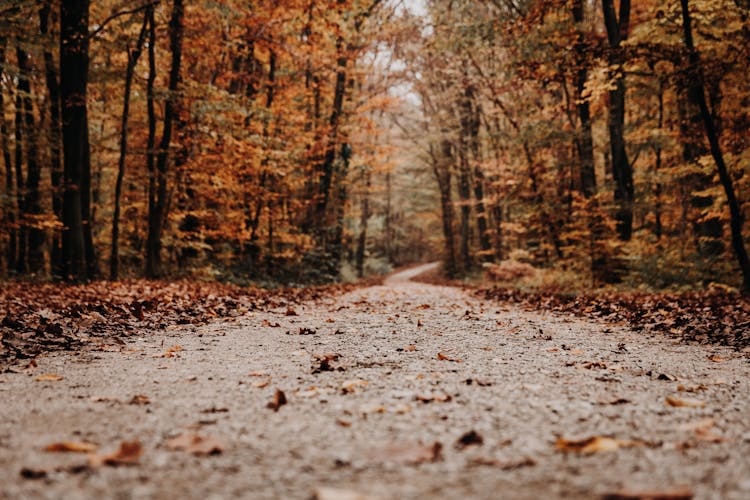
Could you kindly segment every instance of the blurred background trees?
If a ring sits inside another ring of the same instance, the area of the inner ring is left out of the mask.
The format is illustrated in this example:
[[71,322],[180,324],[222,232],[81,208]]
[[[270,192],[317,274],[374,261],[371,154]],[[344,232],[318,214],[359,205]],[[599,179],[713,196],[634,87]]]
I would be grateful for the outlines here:
[[749,282],[742,223],[747,210],[750,108],[750,20],[746,1],[695,0],[678,3],[590,0],[314,0],[191,2],[176,0],[106,0],[98,1],[10,0],[0,3],[0,146],[3,166],[0,199],[1,276],[69,279],[190,276],[275,282],[315,282],[366,275],[413,262],[443,258],[448,276],[523,276],[541,272],[560,286],[617,283],[663,287],[722,281],[737,286]]

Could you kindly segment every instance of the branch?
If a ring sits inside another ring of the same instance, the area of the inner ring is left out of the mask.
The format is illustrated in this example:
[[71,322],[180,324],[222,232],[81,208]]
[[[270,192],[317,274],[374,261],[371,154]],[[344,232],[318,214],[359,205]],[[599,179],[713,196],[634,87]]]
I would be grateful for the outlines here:
[[153,0],[140,6],[132,9],[117,12],[111,15],[102,22],[96,29],[89,33],[89,39],[93,39],[95,37],[104,30],[109,23],[120,17],[131,14],[134,14],[146,9],[154,6],[160,3],[160,0]]

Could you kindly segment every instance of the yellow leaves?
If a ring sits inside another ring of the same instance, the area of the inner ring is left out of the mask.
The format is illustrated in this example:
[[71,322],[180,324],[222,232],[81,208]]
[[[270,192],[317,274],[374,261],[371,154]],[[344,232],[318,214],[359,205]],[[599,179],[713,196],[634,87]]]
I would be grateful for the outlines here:
[[445,361],[460,363],[463,361],[461,359],[450,356],[441,352],[438,352],[436,356],[438,360]]
[[562,438],[558,438],[555,445],[557,450],[565,452],[570,452],[587,455],[602,452],[608,452],[615,451],[621,448],[626,448],[635,446],[641,443],[634,441],[616,439],[604,436],[594,436],[586,438],[574,440],[569,440]]
[[35,380],[41,382],[54,382],[63,380],[64,378],[63,376],[55,374],[43,374],[36,377],[35,376]]

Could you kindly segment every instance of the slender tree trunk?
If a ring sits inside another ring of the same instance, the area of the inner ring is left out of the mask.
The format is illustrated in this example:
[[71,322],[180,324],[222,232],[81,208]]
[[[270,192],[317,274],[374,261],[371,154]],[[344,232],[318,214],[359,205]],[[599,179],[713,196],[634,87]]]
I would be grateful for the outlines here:
[[44,230],[37,227],[39,221],[37,219],[42,213],[40,186],[41,174],[38,151],[38,134],[35,124],[33,105],[31,96],[29,55],[19,47],[17,47],[17,56],[19,64],[19,92],[23,92],[23,120],[24,134],[26,138],[25,151],[27,171],[24,198],[24,216],[27,227],[27,271],[32,274],[38,274],[44,271],[44,248],[46,237]]
[[17,80],[15,106],[15,167],[16,199],[18,218],[19,223],[17,233],[17,259],[15,263],[15,272],[20,275],[26,273],[27,229],[27,221],[23,219],[26,212],[25,203],[25,194],[23,165],[24,149],[24,144],[23,95],[29,91],[27,78],[19,77]]
[[596,180],[591,116],[589,102],[583,99],[583,94],[588,75],[588,59],[587,48],[581,26],[584,20],[584,0],[573,0],[573,17],[576,24],[576,40],[573,47],[575,55],[575,96],[576,108],[581,128],[577,135],[576,143],[580,166],[580,184],[583,195],[588,199],[596,193]]
[[88,268],[85,229],[84,225],[88,223],[84,213],[84,194],[88,197],[88,193],[83,193],[86,188],[86,178],[90,176],[90,162],[86,98],[87,92],[89,56],[88,19],[89,0],[62,0],[61,7],[60,65],[60,86],[63,147],[64,154],[63,241],[64,277],[72,281],[84,281],[88,279]]
[[148,27],[150,12],[154,7],[149,7],[144,14],[143,23],[135,47],[128,49],[128,60],[126,68],[125,84],[123,102],[123,110],[121,120],[120,145],[120,152],[114,197],[114,211],[112,225],[112,234],[110,264],[110,280],[117,280],[119,276],[119,222],[121,206],[120,202],[124,177],[127,151],[128,123],[130,102],[132,83],[136,67],[141,54]]
[[[0,86],[0,146],[2,153],[5,169],[5,188],[6,202],[3,207],[4,218],[4,222],[8,230],[8,244],[5,255],[6,259],[6,271],[14,269],[16,261],[17,245],[16,213],[12,201],[14,198],[14,176],[13,163],[8,138],[8,129],[5,117],[5,94],[3,86]],[[4,73],[4,69],[6,60],[6,52],[7,42],[5,38],[0,38],[0,77]]]
[[433,155],[433,167],[437,182],[440,194],[443,233],[446,253],[445,258],[445,269],[446,275],[450,278],[457,276],[457,269],[454,226],[454,209],[451,191],[451,166],[453,159],[452,146],[448,140],[443,140],[441,144],[441,150],[439,156]]
[[716,165],[718,174],[726,195],[730,213],[731,240],[743,278],[742,290],[746,293],[750,292],[750,262],[744,243],[742,231],[744,222],[740,206],[735,193],[733,181],[724,159],[716,127],[705,97],[704,76],[699,54],[694,44],[691,25],[692,21],[688,0],[680,0],[682,14],[684,39],[688,52],[692,73],[692,81],[698,97],[698,102],[705,127],[705,131],[710,147],[711,153]]
[[366,249],[368,223],[370,216],[370,193],[372,172],[370,166],[365,166],[363,174],[364,180],[363,192],[361,200],[360,215],[360,230],[358,238],[356,254],[356,265],[357,273],[360,278],[364,276],[364,264]]
[[[52,204],[53,212],[59,221],[62,221],[62,190],[63,168],[61,153],[60,92],[59,86],[58,71],[55,65],[52,51],[45,49],[43,55],[45,66],[45,78],[49,100],[50,120],[49,140],[50,146],[50,171],[52,194]],[[63,276],[63,266],[61,232],[55,228],[53,232],[50,255],[51,265],[51,273],[53,277],[58,278]],[[46,0],[40,10],[40,31],[43,36],[49,36],[50,31],[49,24],[51,9],[51,0]]]
[[[616,75],[615,89],[609,92],[609,103],[608,124],[612,162],[612,170],[615,183],[614,199],[617,206],[616,218],[619,237],[624,241],[630,240],[632,236],[634,191],[632,167],[627,156],[624,134],[625,114],[625,99],[626,89],[623,75]],[[629,32],[630,0],[620,0],[619,17],[615,10],[614,0],[602,0],[603,13],[609,42],[609,63],[616,73],[621,72],[624,59],[621,43],[626,40]]]
[[164,226],[167,216],[167,207],[168,181],[167,177],[169,152],[173,125],[175,118],[178,98],[177,93],[180,80],[180,71],[182,48],[184,7],[183,0],[174,0],[169,28],[172,59],[168,85],[169,95],[165,103],[163,132],[156,160],[156,172],[151,171],[156,178],[156,192],[153,207],[150,203],[149,224],[147,247],[146,274],[149,278],[156,278],[161,277],[163,273],[161,255],[161,240]]

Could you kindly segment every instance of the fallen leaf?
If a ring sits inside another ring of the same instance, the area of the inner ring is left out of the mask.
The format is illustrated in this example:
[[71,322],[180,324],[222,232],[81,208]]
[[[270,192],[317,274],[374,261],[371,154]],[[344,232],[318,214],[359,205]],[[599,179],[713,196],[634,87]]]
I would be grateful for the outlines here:
[[202,435],[190,433],[185,433],[167,441],[166,447],[171,450],[183,451],[200,456],[204,456],[221,454],[225,449],[223,443],[213,436]]
[[679,425],[680,430],[687,431],[692,431],[700,441],[715,443],[724,442],[726,439],[722,436],[718,435],[713,432],[715,424],[714,418],[707,418],[698,421]]
[[139,394],[133,396],[129,402],[130,405],[146,405],[150,404],[150,400],[147,396]]
[[656,378],[657,380],[674,381],[678,380],[678,378],[672,375],[664,373],[660,373]]
[[285,395],[283,391],[276,389],[275,393],[272,401],[267,404],[267,408],[271,409],[277,412],[281,406],[287,404],[287,400]]
[[229,409],[225,407],[220,407],[212,406],[212,407],[202,410],[201,413],[215,414],[216,413],[224,413],[229,412]]
[[353,380],[348,380],[342,383],[341,388],[343,394],[348,394],[356,392],[358,388],[361,388],[368,385],[367,381],[359,379],[351,379]]
[[266,372],[260,371],[253,371],[249,373],[248,376],[253,377],[266,377],[270,375]]
[[704,391],[708,389],[707,385],[702,384],[698,384],[686,386],[681,384],[677,386],[677,390],[681,392],[690,392],[692,393]]
[[166,350],[164,353],[153,356],[155,358],[174,358],[179,357],[179,353],[184,349],[179,345],[175,345]]
[[343,427],[351,427],[352,423],[350,421],[341,419],[336,419],[336,424]]
[[612,451],[622,448],[636,446],[638,442],[626,440],[620,440],[604,436],[593,436],[587,438],[576,440],[569,440],[562,438],[558,438],[556,442],[556,447],[559,451],[568,452],[573,452],[583,454],[589,454]]
[[315,354],[313,355],[317,363],[313,367],[312,373],[315,374],[327,371],[345,371],[345,367],[334,365],[334,362],[339,360],[341,356],[340,353],[331,353]]
[[91,454],[88,458],[89,467],[98,467],[104,465],[112,466],[127,465],[133,465],[137,463],[143,452],[143,447],[139,441],[131,441],[133,442],[122,441],[118,450],[108,455]]
[[45,446],[44,450],[48,452],[62,452],[85,453],[89,453],[94,451],[97,449],[97,445],[87,442],[67,441],[55,443]]
[[707,356],[707,359],[713,362],[722,362],[726,361],[726,359],[718,355],[711,355]]
[[615,397],[617,398],[607,399],[601,399],[597,400],[597,403],[603,405],[616,405],[627,404],[631,402],[629,399],[624,398],[620,397]]
[[317,387],[316,386],[312,386],[308,388],[308,389],[300,391],[297,392],[297,396],[303,397],[307,398],[312,397],[319,395],[319,391]]
[[536,460],[528,457],[512,460],[503,460],[492,457],[478,456],[470,459],[469,463],[473,465],[482,466],[489,466],[496,467],[502,470],[513,470],[529,466],[534,466],[537,464]]
[[438,360],[454,362],[462,362],[462,360],[457,358],[451,357],[441,352],[438,352],[437,357]]
[[412,352],[416,351],[416,346],[414,345],[409,345],[406,349],[406,351],[411,352]]
[[457,449],[462,450],[469,446],[475,445],[480,446],[483,444],[483,437],[474,430],[470,430],[459,437],[454,446]]
[[602,500],[693,500],[693,493],[688,488],[681,488],[679,489],[665,491],[647,490],[622,490],[618,492],[603,494]]
[[680,398],[673,396],[667,396],[665,401],[668,406],[677,407],[701,408],[705,408],[705,402],[696,399],[684,398]]
[[269,385],[271,381],[271,377],[268,377],[267,379],[259,381],[254,382],[253,381],[251,385],[256,388],[264,388]]
[[447,394],[432,394],[428,395],[415,395],[414,400],[424,403],[439,402],[449,402],[452,400],[452,396]]
[[289,307],[288,307],[285,314],[287,316],[298,316],[298,314],[293,308]]
[[45,469],[33,469],[25,467],[20,470],[20,477],[27,479],[41,479],[47,477],[48,473]]
[[64,379],[64,377],[56,374],[43,374],[36,377],[35,376],[35,380],[41,382],[56,381],[60,381]]
[[595,369],[605,369],[607,368],[606,364],[605,364],[601,362],[586,362],[579,366],[579,369],[586,369],[590,370]]

